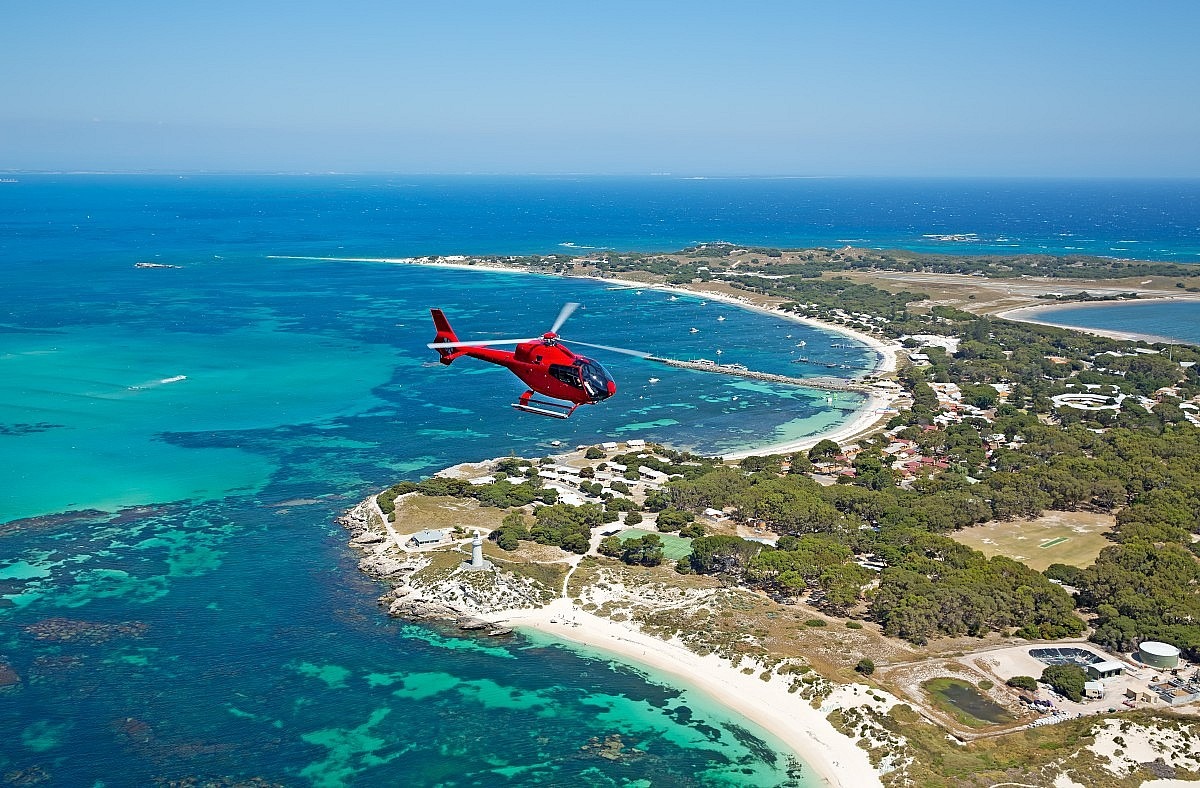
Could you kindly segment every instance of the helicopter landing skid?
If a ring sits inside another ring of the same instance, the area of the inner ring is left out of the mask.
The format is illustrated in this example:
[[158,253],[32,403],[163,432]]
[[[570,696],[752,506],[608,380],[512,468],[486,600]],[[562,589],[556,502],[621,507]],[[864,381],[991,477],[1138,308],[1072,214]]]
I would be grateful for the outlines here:
[[548,400],[532,399],[533,391],[527,391],[522,395],[517,403],[512,403],[512,408],[525,412],[560,419],[567,419],[579,405],[575,403],[566,404]]

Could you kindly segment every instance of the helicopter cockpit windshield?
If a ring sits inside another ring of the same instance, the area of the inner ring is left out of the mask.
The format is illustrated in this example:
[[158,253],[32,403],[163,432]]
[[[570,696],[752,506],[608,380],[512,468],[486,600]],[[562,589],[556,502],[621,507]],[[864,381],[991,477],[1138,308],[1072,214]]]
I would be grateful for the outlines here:
[[575,388],[584,390],[591,402],[598,402],[608,398],[615,389],[615,385],[612,378],[598,362],[583,358],[579,358],[576,363],[570,366],[553,364],[549,368],[549,373],[557,379]]
[[594,403],[608,398],[615,388],[613,380],[604,368],[597,362],[584,359],[579,366],[584,389]]

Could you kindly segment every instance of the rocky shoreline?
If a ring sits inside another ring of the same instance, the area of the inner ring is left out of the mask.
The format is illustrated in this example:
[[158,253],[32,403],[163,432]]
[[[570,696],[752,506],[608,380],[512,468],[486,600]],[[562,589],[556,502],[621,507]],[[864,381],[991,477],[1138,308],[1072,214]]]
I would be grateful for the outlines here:
[[344,513],[337,521],[350,535],[349,546],[362,553],[357,568],[365,575],[389,587],[377,600],[391,617],[413,622],[442,622],[452,624],[462,631],[478,631],[495,636],[510,634],[511,630],[500,621],[488,620],[488,614],[500,610],[542,607],[545,602],[543,593],[532,581],[501,570],[490,572],[464,572],[457,568],[436,572],[430,552],[408,552],[399,543],[399,538],[385,523],[373,495]]

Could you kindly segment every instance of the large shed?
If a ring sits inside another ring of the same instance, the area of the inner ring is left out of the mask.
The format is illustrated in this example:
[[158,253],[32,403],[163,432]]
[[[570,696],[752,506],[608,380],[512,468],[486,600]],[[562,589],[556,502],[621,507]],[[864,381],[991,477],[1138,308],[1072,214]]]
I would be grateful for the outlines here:
[[1088,664],[1085,669],[1089,676],[1093,679],[1099,679],[1108,678],[1122,674],[1125,668],[1124,664],[1120,662],[1108,660]]

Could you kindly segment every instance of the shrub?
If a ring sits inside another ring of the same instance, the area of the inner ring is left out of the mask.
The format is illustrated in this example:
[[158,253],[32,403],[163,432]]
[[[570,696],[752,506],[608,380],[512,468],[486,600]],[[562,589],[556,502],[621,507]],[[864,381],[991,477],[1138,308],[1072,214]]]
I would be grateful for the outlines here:
[[873,674],[875,670],[875,665],[872,659],[863,657],[855,667],[855,671],[863,675],[868,676]]
[[859,622],[855,621],[846,621],[846,627],[850,629],[854,629],[859,630],[863,629],[863,625]]
[[1006,682],[1007,686],[1032,692],[1037,692],[1037,681],[1033,677],[1021,675],[1010,677]]
[[811,627],[823,627],[827,626],[827,622],[822,619],[809,619],[804,622],[804,626]]

